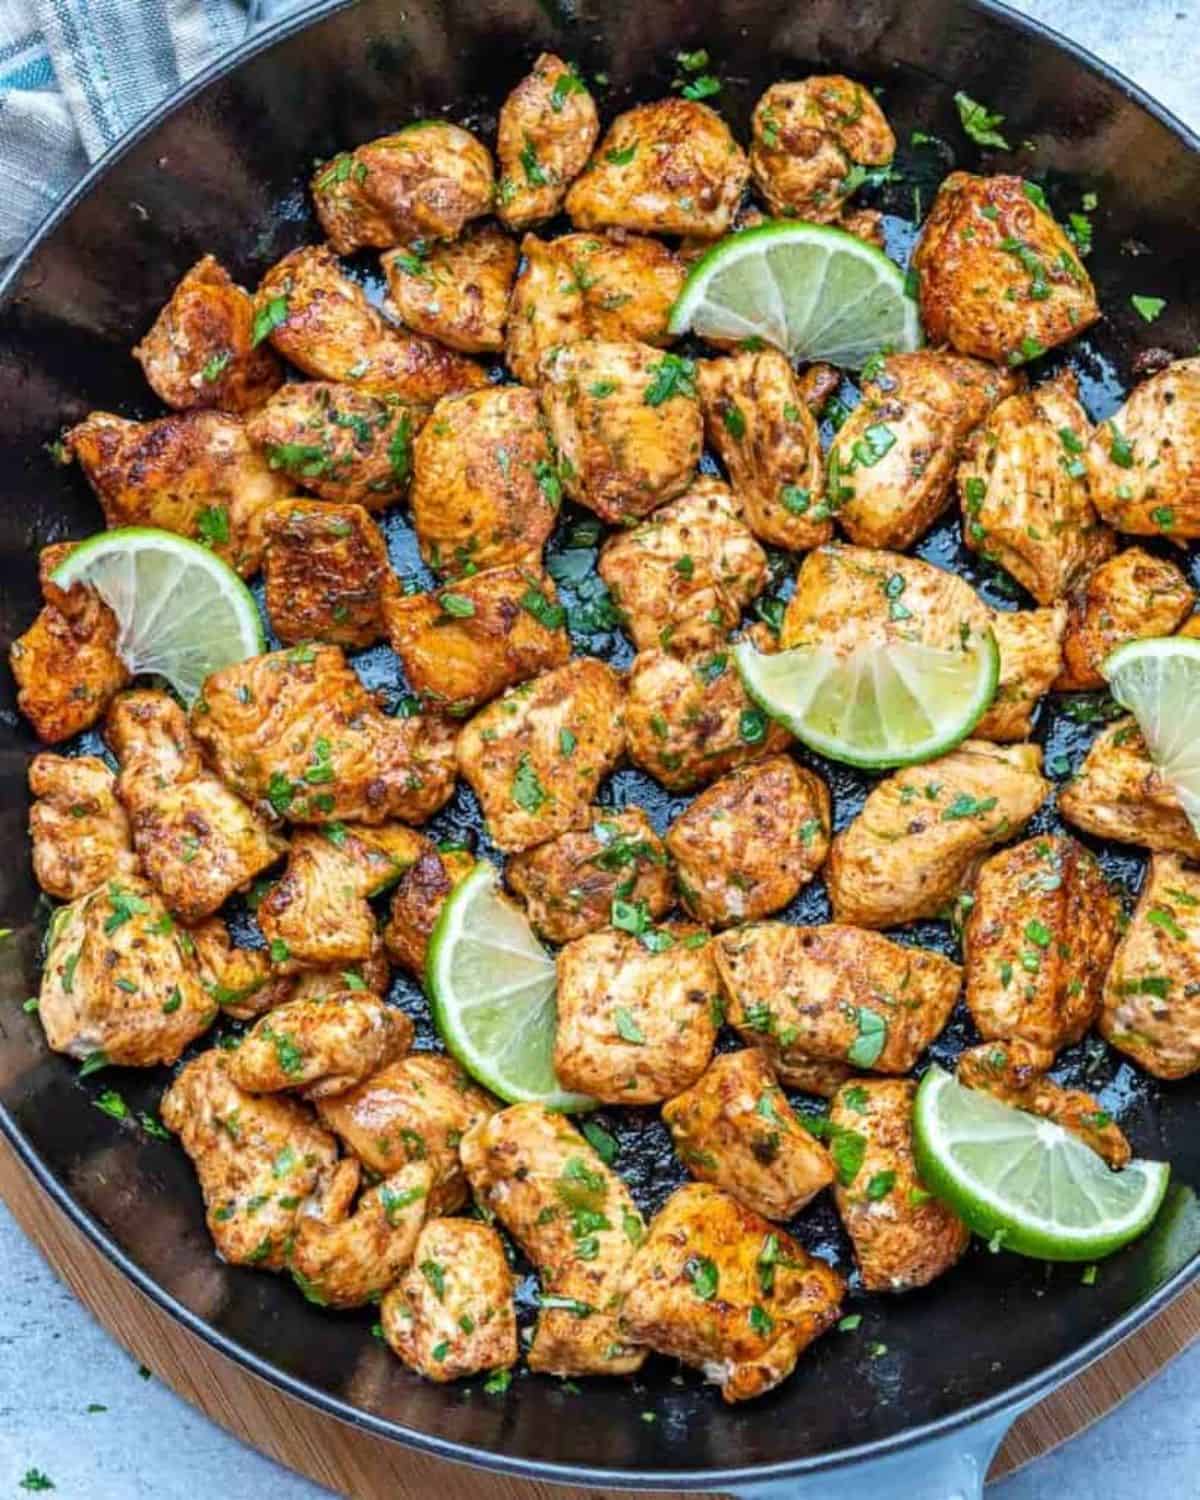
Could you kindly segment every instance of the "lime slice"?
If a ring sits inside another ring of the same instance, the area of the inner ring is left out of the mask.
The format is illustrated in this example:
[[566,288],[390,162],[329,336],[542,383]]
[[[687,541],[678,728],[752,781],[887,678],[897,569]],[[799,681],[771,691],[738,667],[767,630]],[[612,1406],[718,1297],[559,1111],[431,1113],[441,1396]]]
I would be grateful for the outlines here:
[[242,580],[222,561],[201,545],[172,533],[152,528],[125,528],[101,533],[81,543],[54,572],[53,581],[65,590],[79,581],[93,586],[119,621],[118,656],[133,674],[152,673],[162,675],[189,705],[198,695],[205,678],[213,671],[265,651],[266,645],[257,605]]
[[966,1088],[936,1065],[926,1073],[917,1094],[913,1119],[914,1149],[918,1169],[927,1186],[975,1231],[1008,1251],[1053,1261],[1091,1261],[1109,1255],[1145,1231],[1155,1217],[1167,1188],[1170,1170],[1167,1163],[1135,1160],[1119,1172],[1112,1171],[1100,1156],[1060,1125],[1007,1106],[984,1092]]
[[426,958],[426,989],[431,999],[434,1021],[449,1050],[471,1076],[507,1102],[535,1101],[560,1112],[593,1109],[595,1100],[560,1089],[552,1064],[556,1017],[556,964],[534,935],[523,913],[501,893],[494,866],[482,861],[448,896],[434,928]]
[[946,753],[970,733],[994,698],[999,674],[999,653],[992,631],[987,630],[968,641],[965,649],[946,650],[912,642],[877,643],[842,654],[828,646],[800,647],[764,655],[748,640],[737,644],[733,655],[746,690],[757,704],[811,749],[830,758],[863,768],[876,769],[919,763]]
[[1134,713],[1152,761],[1171,785],[1194,828],[1200,833],[1200,640],[1186,637],[1136,639],[1114,650],[1100,668],[1117,702]]
[[920,347],[922,340],[917,304],[906,294],[904,273],[882,252],[840,229],[798,221],[774,221],[727,237],[705,254],[693,268],[671,314],[669,328],[675,336],[689,331],[715,340],[763,339],[796,360],[825,362],[857,370],[878,351],[905,352]]

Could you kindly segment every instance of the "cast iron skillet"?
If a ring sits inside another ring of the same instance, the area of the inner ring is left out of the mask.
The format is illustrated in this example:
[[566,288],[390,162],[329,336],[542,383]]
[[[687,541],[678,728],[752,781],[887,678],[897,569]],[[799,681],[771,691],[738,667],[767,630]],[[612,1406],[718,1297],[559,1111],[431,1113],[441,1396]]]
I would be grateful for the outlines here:
[[[303,189],[313,161],[414,118],[446,112],[491,134],[499,102],[540,48],[552,48],[609,79],[599,96],[606,119],[629,101],[666,93],[676,49],[707,46],[725,83],[719,104],[742,140],[759,91],[776,78],[843,69],[878,86],[901,143],[902,182],[883,189],[894,253],[904,259],[915,188],[926,205],[951,162],[974,167],[980,158],[958,126],[951,97],[958,87],[1002,110],[1015,152],[987,164],[1037,177],[1061,216],[1092,190],[1101,200],[1090,262],[1106,320],[1068,353],[1094,417],[1108,415],[1151,342],[1183,355],[1200,344],[1193,214],[1200,192],[1197,140],[1123,80],[1051,35],[990,4],[935,0],[808,0],[789,11],[775,0],[603,0],[366,0],[356,7],[334,0],[277,27],[186,90],[94,170],[46,224],[6,281],[0,320],[0,445],[5,471],[0,527],[0,624],[4,649],[38,609],[34,554],[43,543],[96,530],[100,513],[79,475],[52,466],[42,445],[94,406],[148,418],[158,412],[128,351],[183,271],[210,249],[246,284],[292,246],[317,237]],[[343,1418],[426,1450],[535,1476],[605,1484],[746,1489],[820,1471],[822,1494],[846,1464],[904,1451],[1020,1405],[1079,1368],[1173,1296],[1193,1274],[1198,1236],[1188,1195],[1177,1196],[1152,1236],[1103,1266],[1095,1285],[1082,1285],[1078,1268],[1052,1269],[975,1245],[959,1267],[927,1291],[892,1300],[852,1298],[861,1329],[823,1338],[773,1396],[734,1410],[664,1361],[652,1361],[637,1382],[589,1381],[581,1396],[551,1380],[521,1375],[501,1398],[411,1377],[368,1333],[375,1313],[336,1316],[307,1305],[284,1279],[225,1267],[213,1255],[192,1170],[180,1149],[92,1107],[100,1087],[118,1087],[134,1112],[155,1109],[164,1077],[116,1071],[79,1083],[74,1065],[50,1053],[21,1000],[35,992],[47,905],[33,883],[26,851],[26,761],[36,747],[0,674],[1,923],[16,935],[0,948],[0,1124],[50,1194],[138,1285],[213,1345],[279,1386]],[[1179,1184],[1200,1182],[1200,1080],[1160,1087],[1094,1042],[1065,1056],[1060,1076],[1088,1079],[1146,1155],[1170,1158]],[[645,1208],[654,1209],[679,1178],[654,1110],[605,1118],[621,1139],[619,1166]],[[1053,769],[1078,760],[1094,728],[1047,709],[1038,730]],[[994,602],[1009,602],[960,549],[950,522],[917,549],[970,575]],[[806,1213],[797,1232],[849,1270],[850,1255],[830,1207]],[[675,804],[649,781],[623,770],[606,795],[644,801],[660,826]],[[386,652],[360,657],[360,670],[398,702],[404,689]],[[436,827],[478,838],[475,806],[463,790]],[[839,827],[862,801],[862,778],[832,772]],[[1133,291],[1166,297],[1169,309],[1151,331],[1130,308]],[[418,570],[411,537],[397,516],[388,534],[399,570]],[[1118,849],[1100,851],[1111,873],[1136,888],[1141,860]],[[948,1060],[973,1033],[961,1017],[933,1051]],[[601,632],[580,644],[621,662],[629,648]],[[820,918],[825,896],[817,890],[796,905],[793,918]],[[948,946],[944,924],[923,924],[911,936]],[[952,144],[910,148],[913,127]],[[595,605],[574,595],[578,620],[596,622]],[[550,552],[570,555],[567,516]],[[397,1002],[418,1010],[417,991],[398,983]],[[1052,808],[1034,826],[1057,826]]]

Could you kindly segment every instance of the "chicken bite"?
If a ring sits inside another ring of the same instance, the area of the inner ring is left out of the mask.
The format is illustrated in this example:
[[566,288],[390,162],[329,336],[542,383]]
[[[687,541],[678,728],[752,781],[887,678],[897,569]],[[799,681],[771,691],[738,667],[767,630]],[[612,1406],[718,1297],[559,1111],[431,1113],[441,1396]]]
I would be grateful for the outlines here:
[[347,989],[366,990],[380,999],[387,995],[391,980],[391,968],[382,936],[377,930],[368,957],[345,966],[303,970],[282,976],[281,980],[288,988],[288,998],[294,1000],[323,998]]
[[1063,818],[1080,829],[1106,839],[1141,845],[1151,850],[1176,853],[1200,861],[1200,841],[1175,791],[1152,763],[1134,718],[1124,718],[1104,728],[1094,741],[1073,780],[1060,790],[1059,807]]
[[384,634],[384,602],[397,588],[384,537],[363,506],[314,500],[290,500],[271,506],[264,516],[263,528],[266,544],[263,559],[266,609],[273,631],[285,646],[318,639],[349,649],[369,647]]
[[389,310],[405,327],[467,354],[496,352],[504,348],[504,331],[509,312],[509,300],[519,261],[517,245],[494,225],[471,229],[462,239],[450,244],[419,242],[407,248],[391,251],[380,259],[388,284]]
[[1000,654],[999,673],[995,697],[972,731],[977,738],[1003,743],[1025,740],[1033,733],[1033,718],[1043,696],[1057,683],[1063,668],[1063,648],[1067,622],[1067,607],[1061,603],[1047,608],[1013,611],[999,610],[989,611],[989,623]]
[[176,410],[215,408],[233,413],[246,412],[261,405],[282,384],[283,370],[273,351],[255,339],[254,303],[249,293],[236,283],[211,253],[196,263],[182,278],[148,332],[132,351],[154,393],[168,406]]
[[1016,367],[1085,330],[1100,316],[1095,290],[1069,239],[1048,211],[1031,197],[1022,177],[1003,175],[982,177],[959,171],[943,179],[913,254],[913,267],[919,279],[921,318],[927,339],[934,344],[948,343],[960,352]]
[[565,1117],[534,1103],[521,1103],[499,1111],[467,1132],[460,1147],[463,1166],[479,1203],[494,1213],[536,1267],[541,1279],[540,1314],[527,1361],[531,1369],[561,1376],[631,1374],[641,1367],[647,1351],[628,1344],[617,1331],[617,1314],[626,1271],[646,1232],[643,1219],[624,1184]]
[[1139,547],[1130,547],[1107,559],[1084,578],[1068,599],[1069,616],[1063,645],[1064,667],[1054,686],[1060,691],[1077,691],[1106,688],[1107,682],[1100,667],[1115,648],[1135,638],[1171,635],[1190,614],[1198,596],[1181,569],[1171,561],[1150,554]]
[[[180,942],[189,956],[194,958],[199,977],[206,993],[223,1014],[239,1020],[251,1020],[296,996],[292,979],[274,969],[265,949],[236,947],[225,922],[217,915],[180,932]],[[337,987],[344,987],[346,981],[338,975]]]
[[288,1001],[257,1021],[231,1056],[230,1077],[237,1086],[250,1093],[271,1093],[294,1090],[310,1100],[343,1093],[403,1054],[412,1046],[413,1026],[408,1017],[364,991],[345,988],[326,997]]
[[600,131],[595,103],[575,66],[549,53],[541,53],[530,71],[507,97],[499,113],[497,148],[500,172],[497,196],[497,214],[510,229],[520,230],[553,217],[561,208],[568,188],[587,163]]
[[404,968],[419,979],[423,979],[427,945],[445,900],[453,888],[473,870],[476,860],[466,849],[429,849],[401,876],[392,899],[389,918],[383,936],[389,955]]
[[624,1277],[619,1326],[625,1336],[701,1370],[707,1380],[719,1386],[724,1400],[731,1403],[758,1397],[788,1378],[803,1350],[837,1321],[845,1288],[842,1277],[823,1260],[811,1256],[789,1235],[718,1187],[696,1182],[677,1189],[660,1210]]
[[104,761],[95,756],[65,757],[42,752],[29,763],[28,782],[33,801],[28,815],[34,874],[40,888],[54,898],[69,902],[85,895],[107,881],[135,874],[137,868],[126,811],[116,796],[116,779]]
[[1123,406],[1107,421],[1095,428],[1086,456],[1092,499],[1102,518],[1120,532],[1164,537],[1176,543],[1200,537],[1200,357],[1178,361],[1136,386]]

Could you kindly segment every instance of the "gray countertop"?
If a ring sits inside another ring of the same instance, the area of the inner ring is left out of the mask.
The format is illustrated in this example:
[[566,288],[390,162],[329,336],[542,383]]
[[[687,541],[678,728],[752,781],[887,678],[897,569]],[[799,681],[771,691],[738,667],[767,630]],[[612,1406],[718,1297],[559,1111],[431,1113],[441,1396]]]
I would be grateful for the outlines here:
[[[193,1500],[200,1494],[227,1500],[315,1500],[329,1492],[290,1475],[227,1436],[153,1379],[142,1379],[135,1363],[110,1339],[50,1271],[0,1204],[0,1284],[6,1289],[0,1319],[0,1500],[25,1494],[19,1482],[33,1468],[52,1479],[56,1495],[91,1500],[125,1500],[152,1495],[158,1500]],[[989,1492],[999,1500],[1140,1500],[1151,1493],[1182,1500],[1200,1496],[1200,1351],[1198,1346],[1094,1430]],[[1018,9],[1069,35],[1147,88],[1193,127],[1200,127],[1200,0],[1009,0]]]

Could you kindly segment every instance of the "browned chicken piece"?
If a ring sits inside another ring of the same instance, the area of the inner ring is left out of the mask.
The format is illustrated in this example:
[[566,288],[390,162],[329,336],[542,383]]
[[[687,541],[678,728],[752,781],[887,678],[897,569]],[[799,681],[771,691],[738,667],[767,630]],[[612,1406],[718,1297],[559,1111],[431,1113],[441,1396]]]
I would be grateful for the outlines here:
[[1015,367],[1086,330],[1100,316],[1095,290],[1070,241],[1052,216],[1029,197],[1022,177],[1003,175],[983,177],[956,171],[942,181],[912,257],[918,278],[921,318],[927,339],[934,344],[948,343],[962,353]]
[[452,889],[476,866],[474,856],[464,849],[433,849],[423,854],[402,876],[393,895],[388,923],[384,930],[384,939],[389,955],[406,970],[419,978],[423,978],[427,945],[445,900]]
[[692,1088],[665,1103],[662,1113],[677,1152],[693,1177],[725,1189],[757,1213],[774,1220],[790,1220],[835,1178],[829,1154],[800,1123],[781,1089],[762,1049],[752,1047],[718,1056]]
[[420,1232],[407,1274],[388,1291],[381,1304],[381,1324],[386,1342],[405,1364],[430,1380],[444,1382],[512,1366],[518,1358],[517,1330],[513,1300],[514,1283],[499,1235],[489,1226],[463,1219],[437,1218],[426,1223]]
[[190,726],[222,778],[246,800],[269,802],[276,813],[298,823],[363,822],[375,824],[396,818],[420,824],[450,798],[455,782],[454,727],[447,721],[427,715],[393,720],[381,713],[337,646],[306,645],[253,657],[214,673],[206,680],[203,698],[193,707]]
[[1081,581],[1068,600],[1069,614],[1063,649],[1064,667],[1054,687],[1060,691],[1077,691],[1106,688],[1107,682],[1100,669],[1105,659],[1117,647],[1135,638],[1172,635],[1191,612],[1198,596],[1181,569],[1171,561],[1150,554],[1139,547],[1129,547],[1103,562]]
[[748,697],[728,652],[698,652],[682,658],[658,649],[639,653],[632,664],[628,681],[625,718],[630,760],[673,791],[687,791],[714,780],[736,766],[786,749],[792,738],[784,728],[765,715]]
[[286,841],[271,830],[270,825],[205,766],[183,710],[166,692],[139,690],[121,694],[110,709],[105,728],[106,740],[120,763],[116,791],[129,816],[133,845],[144,872],[170,910],[184,922],[197,922],[214,913],[232,894],[278,860],[287,849]]
[[1123,1168],[1132,1158],[1132,1148],[1119,1127],[1095,1097],[1081,1090],[1066,1088],[1045,1076],[1054,1061],[1053,1051],[1018,1037],[1001,1043],[993,1041],[966,1050],[958,1058],[955,1075],[962,1085],[989,1093],[1003,1103],[1054,1122],[1078,1137],[1115,1169]]
[[266,609],[273,632],[285,646],[319,639],[349,649],[371,646],[385,634],[384,603],[398,589],[382,533],[363,506],[314,500],[289,500],[272,505],[264,515],[263,529],[266,542],[263,558]]
[[488,225],[468,231],[462,239],[451,244],[423,243],[389,252],[380,259],[387,278],[390,312],[406,327],[466,354],[497,352],[504,348],[504,331],[509,312],[509,301],[520,258],[516,244],[496,226]]
[[582,290],[569,256],[561,249],[562,241],[545,241],[526,233],[521,244],[522,265],[513,288],[506,333],[505,359],[513,374],[526,386],[535,387],[540,379],[541,359],[549,350],[589,336],[589,324]]
[[[223,1014],[241,1020],[250,1020],[296,997],[292,978],[274,971],[267,950],[236,947],[225,923],[218,915],[180,932],[180,944],[194,960],[205,992]],[[344,987],[346,982],[338,976],[338,987]]]
[[203,1194],[209,1231],[223,1260],[232,1265],[251,1265],[267,1270],[283,1270],[290,1242],[303,1212],[337,1221],[354,1195],[360,1178],[357,1162],[338,1159],[335,1139],[316,1125],[309,1108],[287,1097],[250,1095],[237,1088],[230,1076],[230,1054],[212,1047],[188,1063],[163,1095],[160,1118],[177,1135],[196,1168]]
[[457,716],[468,713],[511,687],[569,661],[571,646],[554,583],[534,554],[523,562],[494,567],[458,578],[441,591],[411,594],[393,589],[385,599],[384,614],[392,647],[401,660],[407,682],[429,707]]
[[423,239],[457,239],[468,222],[490,212],[495,194],[493,163],[487,147],[470,132],[445,120],[424,119],[337,156],[317,170],[311,184],[317,216],[332,248],[340,255],[348,255],[363,247],[382,249]]
[[624,1336],[701,1370],[706,1380],[719,1386],[724,1400],[730,1403],[759,1397],[789,1377],[802,1351],[837,1321],[845,1288],[842,1277],[822,1259],[813,1257],[781,1229],[717,1187],[696,1182],[677,1189],[654,1218],[648,1236],[625,1273],[618,1327]]
[[330,823],[318,829],[301,829],[294,834],[284,875],[260,901],[256,915],[276,961],[288,969],[344,966],[368,959],[375,941],[376,921],[368,900],[396,882],[430,847],[426,838],[400,823],[373,826]]
[[986,1040],[1022,1039],[1053,1052],[1079,1040],[1091,1026],[1099,1006],[1104,978],[1116,940],[1120,905],[1093,856],[1073,839],[1060,835],[1040,835],[990,856],[978,872],[964,938],[966,999],[979,1032]]
[[457,399],[440,401],[414,444],[414,475],[411,499],[413,523],[425,561],[439,573],[455,577],[502,565],[536,559],[553,528],[562,488],[536,394],[520,386],[492,387]]
[[[885,1073],[905,1074],[944,1029],[959,993],[962,975],[958,966],[938,953],[891,941],[877,933],[835,924],[801,928],[780,922],[761,922],[720,935],[712,943],[728,1020],[746,1043],[766,1050],[781,1080],[793,1082],[794,1065],[802,1070],[806,1063],[844,1064]],[[797,1087],[807,1086],[803,1071],[796,1078]]]
[[1180,360],[1137,386],[1112,418],[1096,427],[1086,457],[1093,501],[1102,518],[1120,532],[1165,537],[1176,542],[1200,537],[1200,358]]
[[1200,613],[1195,613],[1188,617],[1179,628],[1176,634],[1193,639],[1200,638]]
[[426,1162],[434,1172],[428,1199],[429,1215],[453,1213],[467,1201],[468,1190],[459,1156],[459,1143],[467,1131],[491,1115],[499,1107],[489,1095],[475,1086],[450,1057],[429,1052],[416,1052],[395,1061],[347,1092],[316,1101],[321,1122],[341,1139],[346,1149],[370,1172],[386,1177],[407,1162]]
[[497,194],[497,214],[510,229],[521,230],[553,217],[561,210],[568,187],[585,168],[599,134],[599,121],[594,101],[575,66],[549,53],[541,53],[530,71],[506,98],[499,115],[497,149],[500,172]]
[[509,859],[505,867],[505,881],[525,904],[531,924],[550,942],[564,944],[611,925],[614,901],[644,910],[650,922],[657,922],[675,903],[675,886],[663,844],[642,809],[631,806],[620,810],[592,807],[590,827],[569,832]]
[[1106,727],[1095,739],[1073,781],[1060,789],[1059,805],[1062,816],[1077,827],[1098,837],[1139,845],[1158,852],[1175,853],[1200,861],[1200,840],[1174,790],[1153,765],[1135,720],[1127,717]]
[[275,354],[255,336],[254,303],[249,293],[235,282],[211,253],[195,264],[179,282],[152,327],[132,351],[155,394],[172,409],[215,408],[233,413],[249,411],[265,402],[283,381],[283,370]]
[[41,890],[60,900],[72,901],[91,892],[103,883],[135,874],[137,868],[126,811],[117,798],[115,776],[98,756],[63,757],[43,752],[32,759],[28,771],[29,790],[34,799],[28,815],[34,873]]
[[242,420],[223,412],[198,410],[141,423],[103,412],[93,412],[65,436],[66,447],[76,457],[97,496],[109,527],[150,526],[168,530],[208,545],[220,558],[246,577],[258,570],[262,552],[262,511],[272,502],[287,497],[293,487],[287,477],[271,470],[265,457],[251,443]]
[[301,490],[308,491],[325,501],[360,505],[373,512],[394,503],[406,493],[411,473],[412,441],[427,411],[390,394],[372,394],[351,384],[314,380],[288,383],[246,421],[246,432],[251,442],[262,449],[269,465]]
[[562,488],[570,498],[596,512],[603,520],[621,524],[640,518],[690,488],[702,449],[703,427],[695,390],[695,363],[634,341],[614,342],[587,339],[549,350],[541,361],[540,399],[559,459]]
[[139,877],[129,875],[109,881],[54,914],[42,976],[38,1013],[50,1048],[81,1060],[100,1054],[108,1064],[142,1068],[176,1061],[184,1049],[213,1023],[218,1009],[202,987],[184,932],[176,927],[153,887]]
[[616,534],[603,545],[597,566],[638,650],[659,646],[680,653],[718,648],[740,621],[742,611],[763,589],[767,579],[767,557],[742,520],[741,506],[727,486],[715,479],[701,475],[681,498],[656,510],[650,518],[629,531]]
[[846,534],[859,546],[905,550],[930,527],[950,502],[955,463],[966,439],[994,406],[1016,389],[1016,378],[992,365],[948,352],[922,350],[871,361],[861,380],[862,400],[835,436],[828,459],[828,500]]
[[882,251],[886,250],[886,233],[884,216],[880,211],[864,207],[853,208],[843,205],[840,217],[834,221],[837,227]]
[[303,1098],[314,1099],[342,1094],[407,1052],[412,1044],[413,1026],[408,1017],[364,990],[345,989],[325,997],[286,1002],[258,1020],[231,1056],[230,1077],[238,1087],[255,1094],[296,1090]]
[[625,1185],[566,1118],[534,1103],[521,1103],[500,1111],[468,1131],[461,1143],[462,1164],[478,1202],[494,1213],[536,1267],[541,1277],[541,1309],[528,1360],[531,1369],[561,1376],[630,1374],[641,1368],[647,1351],[627,1344],[618,1333],[616,1315],[624,1278],[635,1250],[645,1237],[645,1224]]
[[487,372],[468,358],[432,340],[417,336],[390,324],[368,300],[362,289],[344,274],[328,246],[305,246],[290,253],[267,272],[256,294],[256,313],[277,351],[306,374],[323,381],[355,384],[360,390],[394,396],[414,404],[429,405],[446,395],[486,386]]
[[1003,567],[1044,606],[1058,601],[1079,577],[1113,551],[1113,535],[1102,526],[1090,499],[1084,457],[1093,428],[1078,398],[1076,376],[1068,370],[1031,390],[1008,395],[967,441],[956,473],[963,514],[963,538],[968,547]]
[[1152,854],[1134,914],[1116,949],[1106,980],[1098,1025],[1101,1036],[1157,1078],[1172,1079],[1187,1077],[1200,1068],[1200,872],[1173,853]]
[[1000,669],[995,698],[973,731],[975,737],[1001,743],[1021,741],[1032,735],[1033,717],[1043,696],[1054,686],[1063,669],[1063,648],[1067,622],[1067,608],[1062,602],[1047,608],[1013,611],[989,610],[989,622],[1000,654]]
[[602,778],[616,765],[626,748],[622,681],[610,666],[594,658],[579,658],[512,689],[476,714],[460,731],[457,749],[459,769],[479,799],[490,836],[504,852],[517,852],[553,838],[565,831],[590,825],[590,806]]
[[347,965],[316,970],[308,969],[284,976],[282,981],[289,986],[289,998],[294,1000],[322,998],[348,988],[367,991],[381,998],[387,995],[391,979],[391,968],[382,935],[377,930],[368,958]]
[[831,816],[829,792],[819,775],[802,768],[784,754],[736,768],[701,793],[673,822],[665,838],[684,905],[693,917],[711,928],[755,921],[785,907],[814,876],[828,854]]
[[726,234],[749,179],[749,163],[724,122],[707,104],[669,97],[632,108],[614,119],[586,170],[567,194],[566,209],[577,229],[616,227],[654,234],[692,235],[712,240]]
[[972,865],[991,848],[1018,835],[1048,795],[1051,786],[1041,774],[1042,751],[1034,744],[1001,746],[969,739],[953,751],[929,763],[902,769],[875,785],[858,816],[834,839],[826,871],[826,880],[836,921],[880,929],[943,913],[967,880]]
[[694,1084],[709,1064],[720,1024],[719,985],[706,932],[684,923],[652,928],[645,913],[638,913],[640,936],[612,929],[593,932],[566,945],[558,953],[557,1025],[552,1063],[560,1085],[608,1103],[634,1105],[661,1102]]
[[816,425],[800,384],[785,357],[774,349],[697,362],[697,381],[708,439],[720,456],[751,531],[764,543],[796,551],[806,550],[829,540],[832,533],[831,511],[825,496],[824,464]]
[[925,1286],[953,1267],[968,1247],[970,1235],[965,1223],[923,1186],[913,1157],[911,1119],[916,1085],[907,1079],[856,1079],[842,1087],[833,1099],[828,1120],[843,1145],[835,1196],[839,1214],[850,1237],[864,1288],[870,1292],[904,1292]]

